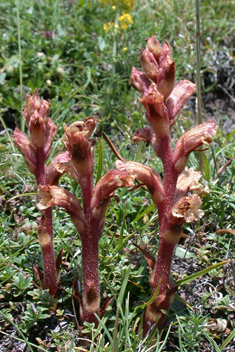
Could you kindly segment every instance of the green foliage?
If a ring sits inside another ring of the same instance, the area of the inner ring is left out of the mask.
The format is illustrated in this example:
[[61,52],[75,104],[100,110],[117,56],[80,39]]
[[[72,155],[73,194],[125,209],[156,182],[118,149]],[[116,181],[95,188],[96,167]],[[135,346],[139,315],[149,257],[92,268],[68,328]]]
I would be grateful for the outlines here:
[[208,321],[208,316],[202,316],[193,312],[189,312],[189,315],[185,317],[176,317],[179,324],[178,332],[179,342],[179,351],[182,352],[190,351],[194,352],[198,351],[201,343],[201,338],[203,334],[207,337],[213,347],[217,346],[216,351],[220,351],[217,344],[213,340],[205,331],[204,328]]
[[26,309],[27,307],[27,309],[22,317],[22,325],[21,327],[24,332],[31,328],[38,323],[39,320],[45,320],[45,319],[50,317],[50,314],[48,314],[48,309],[44,307],[37,306],[37,308],[32,304],[27,304]]
[[21,272],[18,274],[13,276],[13,286],[17,289],[15,294],[13,295],[17,297],[19,295],[24,292],[31,286],[32,278],[28,277],[26,280],[25,277]]

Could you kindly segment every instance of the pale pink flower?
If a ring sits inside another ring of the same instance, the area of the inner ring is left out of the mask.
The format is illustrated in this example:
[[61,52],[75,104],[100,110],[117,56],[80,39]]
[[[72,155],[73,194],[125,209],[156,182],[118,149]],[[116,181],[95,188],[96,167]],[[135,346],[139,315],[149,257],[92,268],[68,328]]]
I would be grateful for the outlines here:
[[185,222],[190,223],[190,222],[199,220],[204,214],[203,210],[199,209],[202,204],[201,198],[197,195],[195,194],[191,194],[188,196],[182,197],[180,200],[175,203],[172,209],[170,221],[171,224],[181,224]]

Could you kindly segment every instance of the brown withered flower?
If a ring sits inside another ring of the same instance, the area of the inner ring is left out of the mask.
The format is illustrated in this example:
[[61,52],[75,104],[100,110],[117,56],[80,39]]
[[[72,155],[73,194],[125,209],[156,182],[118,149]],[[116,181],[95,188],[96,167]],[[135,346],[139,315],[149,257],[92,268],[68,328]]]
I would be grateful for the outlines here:
[[185,222],[189,223],[193,221],[198,220],[204,215],[204,211],[200,209],[202,203],[201,199],[198,195],[194,194],[190,194],[189,196],[182,197],[179,201],[174,204],[172,211],[172,215],[175,219],[173,221],[171,217],[171,222],[179,223],[183,223]]
[[86,174],[93,171],[94,163],[93,152],[94,146],[96,142],[96,139],[90,139],[90,137],[95,128],[98,121],[95,117],[89,117],[84,121],[78,121],[73,123],[69,126],[63,124],[65,132],[63,139],[64,144],[69,153],[73,165],[77,172],[79,176]]

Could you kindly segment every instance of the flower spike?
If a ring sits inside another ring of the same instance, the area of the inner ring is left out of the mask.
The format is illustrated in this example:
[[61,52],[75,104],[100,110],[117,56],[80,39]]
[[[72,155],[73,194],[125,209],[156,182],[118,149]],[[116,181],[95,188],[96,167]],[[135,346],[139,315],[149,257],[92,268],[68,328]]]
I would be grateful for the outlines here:
[[163,311],[167,311],[171,306],[177,287],[170,283],[171,264],[175,246],[181,237],[183,223],[198,220],[203,216],[203,211],[199,209],[202,203],[200,196],[206,193],[202,185],[198,184],[201,174],[191,169],[185,169],[189,154],[203,144],[210,144],[217,128],[216,121],[212,120],[193,128],[181,136],[177,142],[173,152],[171,140],[171,128],[176,122],[182,106],[195,91],[195,84],[187,80],[181,80],[175,86],[175,66],[172,56],[171,47],[167,41],[161,46],[156,37],[145,38],[147,43],[145,50],[141,50],[141,64],[144,72],[139,71],[134,67],[131,74],[132,86],[142,94],[140,100],[146,109],[146,118],[151,126],[138,129],[133,136],[133,141],[137,143],[141,141],[152,146],[156,155],[161,159],[163,166],[163,181],[156,171],[149,167],[135,162],[127,162],[117,161],[116,166],[119,170],[127,172],[142,184],[146,186],[158,210],[159,230],[159,241],[158,256],[150,273],[150,283],[153,296],[158,289],[157,297],[145,308],[143,331],[144,337],[154,325],[161,329],[165,316]]

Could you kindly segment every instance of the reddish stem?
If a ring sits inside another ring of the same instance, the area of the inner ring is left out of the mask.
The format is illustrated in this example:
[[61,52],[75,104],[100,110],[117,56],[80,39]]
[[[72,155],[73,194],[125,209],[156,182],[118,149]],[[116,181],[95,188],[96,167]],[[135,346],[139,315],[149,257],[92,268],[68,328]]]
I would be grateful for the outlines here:
[[48,244],[44,245],[41,246],[42,250],[43,258],[44,280],[44,287],[45,289],[49,289],[49,293],[51,296],[55,296],[57,289],[57,280],[55,267],[54,254],[53,243],[51,240]]
[[160,284],[159,295],[163,293],[166,289],[169,283],[171,268],[172,258],[175,246],[176,245],[168,243],[163,239],[165,238],[161,238],[159,243],[157,260],[155,265],[155,269],[151,279],[151,284],[153,292],[154,293],[158,287],[159,283]]
[[152,297],[159,286],[159,291],[157,296],[153,302],[147,308],[144,315],[143,336],[147,334],[150,327],[154,325],[157,321],[157,328],[160,329],[164,320],[165,316],[161,311],[162,309],[168,311],[172,303],[171,294],[171,288],[170,280],[171,266],[175,245],[175,243],[170,243],[165,240],[164,234],[169,228],[169,215],[174,204],[174,198],[178,176],[172,160],[172,153],[170,136],[168,136],[161,141],[161,157],[164,169],[164,178],[163,182],[164,194],[164,200],[159,204],[158,208],[160,231],[160,237],[157,260],[153,271],[150,276],[150,280],[152,295]]
[[146,336],[149,330],[153,325],[157,323],[156,327],[160,330],[165,319],[165,314],[161,310],[168,311],[172,303],[170,295],[171,291],[170,277],[172,258],[175,246],[175,245],[168,243],[161,237],[159,244],[157,261],[155,265],[154,271],[150,278],[150,282],[153,296],[156,290],[159,289],[158,295],[155,299],[147,308],[144,315],[143,332],[143,336]]
[[[41,245],[43,257],[44,279],[44,288],[49,290],[49,295],[55,296],[57,289],[57,281],[55,263],[54,257],[53,238],[53,226],[52,211],[52,207],[42,211],[42,217],[45,217],[45,232],[38,234],[39,238],[39,241]],[[46,181],[46,168],[44,155],[43,148],[36,148],[36,171],[35,178],[36,176],[37,185],[45,185]],[[46,234],[48,234],[49,238],[46,237]]]
[[45,160],[44,156],[43,147],[39,148],[36,148],[36,170],[35,174],[37,185],[42,184],[40,185],[45,185],[45,171],[46,167],[45,164]]
[[95,322],[96,326],[98,325],[98,321],[94,314],[99,315],[100,307],[100,287],[99,283],[98,260],[98,251],[99,235],[98,230],[99,226],[99,222],[93,218],[92,213],[90,206],[94,188],[93,183],[93,173],[80,177],[80,183],[82,192],[83,206],[85,218],[85,229],[83,233],[81,233],[82,247],[82,292],[83,301],[82,312],[82,324],[84,321],[91,322]]
[[83,311],[82,320],[89,322],[95,322],[96,325],[99,325],[94,313],[99,315],[100,305],[100,289],[99,284],[98,261],[98,240],[97,236],[94,236],[95,232],[94,226],[90,226],[89,228],[87,227],[85,236],[82,236],[82,280],[83,284],[82,285],[83,291],[82,295],[83,299],[83,305],[82,309]]

